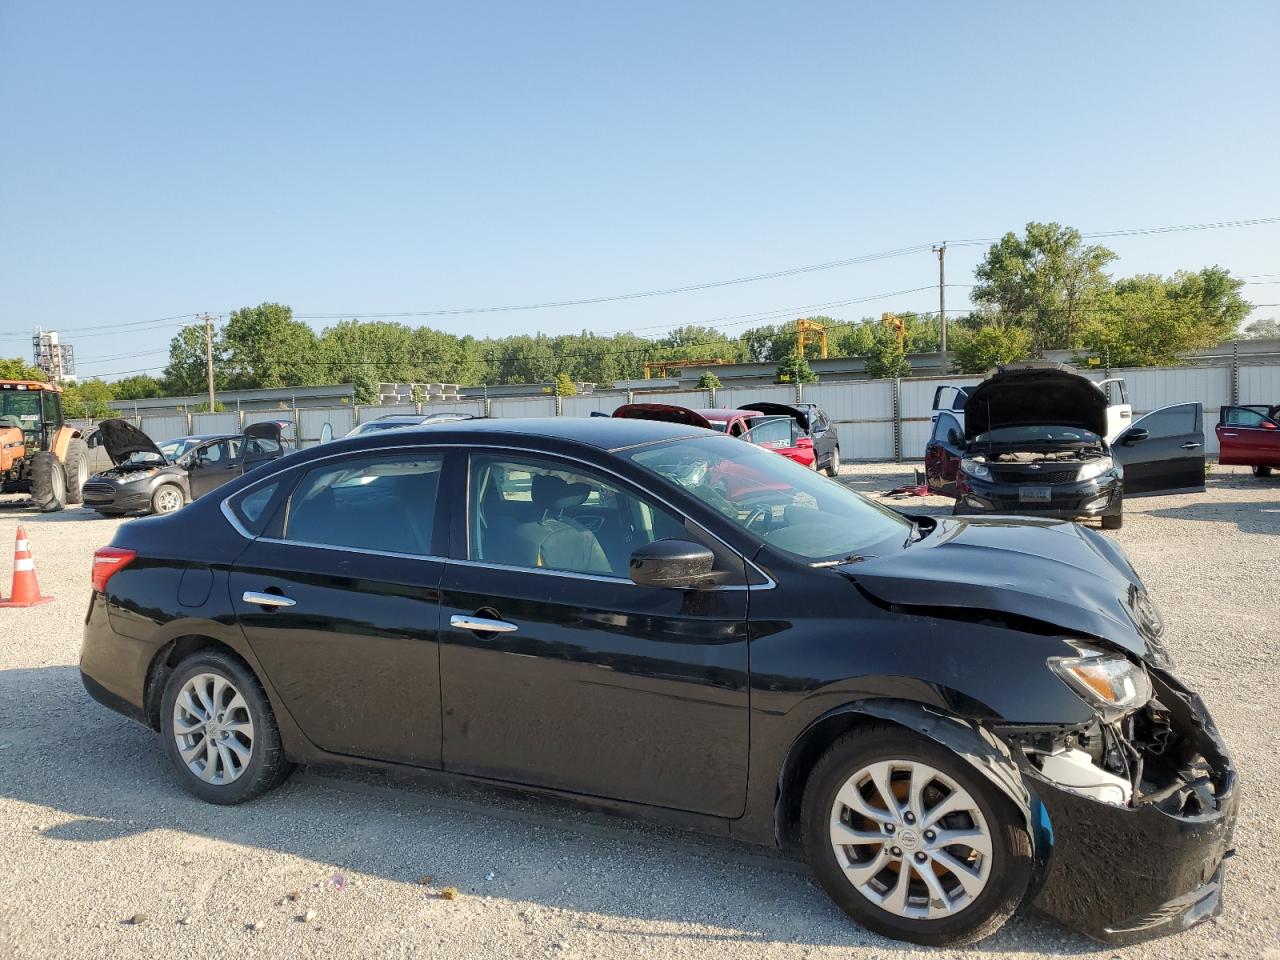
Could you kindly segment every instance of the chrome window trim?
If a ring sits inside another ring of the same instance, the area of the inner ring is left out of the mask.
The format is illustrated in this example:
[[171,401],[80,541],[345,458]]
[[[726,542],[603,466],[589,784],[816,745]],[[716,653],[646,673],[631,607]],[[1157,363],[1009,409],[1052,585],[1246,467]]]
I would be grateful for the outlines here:
[[[570,577],[639,586],[629,579],[625,578],[495,564],[482,561],[462,560],[431,555],[404,554],[333,545],[316,544],[254,535],[241,524],[230,505],[231,500],[295,468],[293,463],[264,476],[220,501],[220,510],[235,530],[246,539],[285,545],[349,551],[368,555],[419,560],[429,560],[520,572]],[[424,451],[450,449],[481,452],[488,450],[507,451],[531,456],[565,460],[607,473],[631,487],[634,483],[614,470],[567,454],[554,453],[506,444],[494,444],[457,441],[436,441],[429,444],[417,443],[378,447],[367,450],[342,451],[307,461],[306,470],[321,462],[347,456],[356,456],[386,451]],[[647,495],[694,526],[738,557],[766,581],[762,584],[730,585],[704,588],[709,591],[766,590],[776,587],[777,581],[750,559],[662,497],[650,491],[644,491]],[[466,498],[470,498],[470,485],[468,476]],[[613,455],[614,451],[601,448],[602,453]],[[277,464],[283,457],[271,462]]]

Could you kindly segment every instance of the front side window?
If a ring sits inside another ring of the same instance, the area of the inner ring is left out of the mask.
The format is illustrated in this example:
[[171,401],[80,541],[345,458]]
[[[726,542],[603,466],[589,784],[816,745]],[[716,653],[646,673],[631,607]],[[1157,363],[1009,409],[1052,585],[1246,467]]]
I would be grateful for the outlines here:
[[1153,411],[1135,422],[1132,427],[1140,427],[1147,430],[1151,437],[1172,437],[1190,434],[1196,432],[1197,408],[1189,403]]
[[442,459],[439,454],[417,455],[369,455],[318,466],[307,472],[289,498],[283,534],[285,539],[300,543],[420,556],[432,555],[435,511]]
[[206,446],[200,449],[198,456],[200,462],[213,464],[226,462],[229,458],[229,449],[226,441],[217,441]]
[[769,449],[782,449],[794,447],[800,431],[798,423],[791,417],[773,417],[753,426],[744,436],[748,442]]
[[866,500],[843,485],[761,447],[724,438],[706,436],[641,446],[620,455],[692,494],[763,543],[807,561],[820,562],[899,549],[910,533],[911,522],[900,514]]
[[1236,406],[1224,412],[1223,425],[1239,427],[1256,428],[1262,427],[1267,419],[1261,412]]
[[689,539],[683,523],[673,515],[592,472],[566,468],[554,461],[483,454],[471,459],[468,522],[469,559],[518,567],[627,578],[631,553],[638,547],[662,539]]

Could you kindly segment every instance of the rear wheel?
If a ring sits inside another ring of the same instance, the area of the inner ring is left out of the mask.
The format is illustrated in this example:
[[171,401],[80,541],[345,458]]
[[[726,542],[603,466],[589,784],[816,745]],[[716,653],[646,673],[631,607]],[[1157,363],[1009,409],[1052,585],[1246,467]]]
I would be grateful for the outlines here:
[[73,505],[82,503],[82,489],[89,476],[89,451],[84,439],[72,438],[68,444],[64,465],[66,477],[66,502]]
[[152,501],[152,511],[156,514],[166,514],[175,512],[185,504],[185,497],[181,488],[174,484],[163,484],[153,492]]
[[65,508],[67,501],[67,478],[64,466],[53,453],[48,451],[38,453],[33,457],[30,469],[30,485],[31,497],[37,509],[43,512],[56,512]]
[[235,657],[219,650],[196,653],[181,662],[169,677],[164,688],[160,714],[163,745],[185,788],[207,802],[218,804],[240,804],[278,785],[292,770],[282,751],[278,729],[267,697],[256,677]]
[[1032,872],[1031,842],[1021,816],[1011,802],[970,764],[936,742],[888,724],[858,729],[836,740],[815,766],[804,789],[802,831],[808,862],[827,893],[861,925],[884,936],[931,946],[958,945],[978,940],[994,932],[1014,913],[1024,897]]
[[1122,528],[1123,520],[1123,515],[1118,513],[1114,515],[1105,515],[1101,517],[1101,527],[1105,530],[1117,530]]
[[1263,477],[1268,477],[1272,475],[1272,467],[1268,466],[1255,466],[1251,468],[1254,476],[1262,478]]
[[833,477],[838,477],[840,470],[840,455],[838,446],[832,451],[826,471],[828,476]]

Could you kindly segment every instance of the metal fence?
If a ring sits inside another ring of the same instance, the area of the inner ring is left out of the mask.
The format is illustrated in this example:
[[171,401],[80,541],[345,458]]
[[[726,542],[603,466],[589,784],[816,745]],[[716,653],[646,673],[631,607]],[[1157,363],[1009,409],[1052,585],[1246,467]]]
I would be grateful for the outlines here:
[[[978,377],[949,376],[884,380],[860,380],[802,385],[775,385],[707,390],[598,392],[574,397],[521,396],[388,406],[305,407],[285,410],[143,416],[134,422],[157,443],[183,435],[207,433],[234,433],[251,423],[266,420],[291,420],[301,447],[320,443],[327,423],[334,437],[342,437],[360,422],[392,414],[454,412],[502,417],[588,416],[593,413],[609,413],[626,402],[660,402],[697,408],[731,407],[755,401],[792,402],[799,400],[819,404],[839,430],[843,460],[920,460],[931,429],[932,400],[938,385],[976,385]],[[1280,365],[1237,363],[1226,366],[1193,366],[1084,372],[1090,378],[1123,377],[1135,419],[1162,406],[1197,400],[1204,406],[1207,454],[1217,455],[1217,442],[1213,430],[1221,407],[1236,404],[1280,404]]]

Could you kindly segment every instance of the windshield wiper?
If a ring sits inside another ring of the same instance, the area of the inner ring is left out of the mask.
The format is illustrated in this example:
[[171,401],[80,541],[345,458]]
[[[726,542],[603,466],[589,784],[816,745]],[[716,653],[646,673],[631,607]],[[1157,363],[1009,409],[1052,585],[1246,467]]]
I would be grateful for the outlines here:
[[809,565],[814,568],[821,568],[839,566],[844,564],[862,562],[869,559],[873,559],[875,557],[854,552],[840,558],[831,560],[815,562]]

